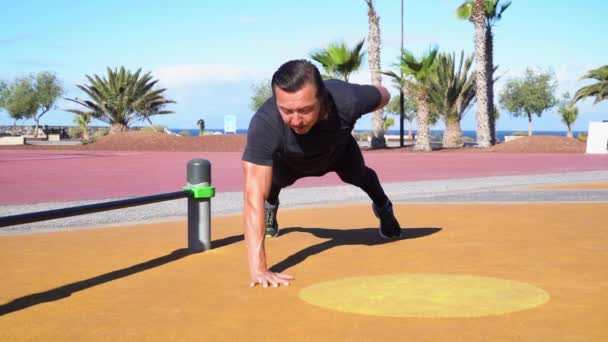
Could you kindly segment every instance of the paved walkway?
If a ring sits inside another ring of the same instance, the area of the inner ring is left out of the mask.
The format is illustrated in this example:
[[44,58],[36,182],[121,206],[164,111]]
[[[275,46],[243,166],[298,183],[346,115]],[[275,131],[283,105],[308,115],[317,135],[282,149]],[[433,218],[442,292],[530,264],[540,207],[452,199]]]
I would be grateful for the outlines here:
[[[291,287],[275,289],[248,288],[242,231],[239,154],[160,154],[0,152],[0,184],[9,191],[3,193],[0,215],[81,204],[89,201],[174,191],[185,183],[185,165],[192,157],[205,157],[213,161],[213,182],[220,190],[213,202],[213,250],[189,255],[184,249],[187,243],[184,200],[96,215],[3,229],[0,238],[0,340],[334,340],[427,340],[466,341],[507,340],[539,341],[606,340],[608,313],[608,256],[605,218],[608,211],[608,158],[604,156],[566,155],[436,154],[367,153],[367,162],[379,172],[406,232],[402,240],[387,242],[377,237],[377,223],[362,192],[354,187],[341,185],[335,176],[305,180],[282,194],[281,237],[265,242],[271,268],[297,276]],[[101,225],[105,228],[57,230]],[[163,222],[129,225],[124,222],[153,222]]]
[[[0,199],[0,205],[5,205],[117,198],[176,191],[186,184],[186,163],[192,158],[206,158],[212,162],[212,182],[219,192],[241,191],[243,184],[239,153],[132,152],[81,152],[25,151],[0,151],[0,182],[4,192]],[[366,162],[378,172],[382,182],[391,183],[398,182],[483,177],[608,170],[608,156],[576,154],[508,154],[486,153],[419,153],[373,152],[365,154]],[[342,184],[335,174],[319,178],[308,178],[296,183],[295,187],[325,186]]]

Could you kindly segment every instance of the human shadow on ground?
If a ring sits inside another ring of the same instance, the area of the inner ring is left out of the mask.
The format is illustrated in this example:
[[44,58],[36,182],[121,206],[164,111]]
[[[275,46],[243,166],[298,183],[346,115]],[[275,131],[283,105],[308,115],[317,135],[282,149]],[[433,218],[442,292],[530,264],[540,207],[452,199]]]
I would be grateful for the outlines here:
[[[385,240],[379,237],[377,228],[339,229],[290,227],[281,230],[281,235],[293,233],[310,233],[317,237],[328,240],[306,248],[292,255],[271,267],[272,272],[281,272],[296,265],[311,256],[335,247],[347,245],[360,245],[373,246],[396,242],[400,240],[418,238],[433,234],[441,230],[441,228],[408,228],[403,230],[403,236],[396,240]],[[74,293],[158,267],[194,254],[187,249],[178,249],[166,255],[147,261],[121,269],[45,291],[32,294],[17,298],[5,304],[0,305],[0,316],[16,312],[39,304],[56,301],[69,297]],[[240,234],[212,241],[212,248],[216,249],[242,241],[244,237]]]
[[402,240],[413,239],[427,236],[438,232],[443,228],[432,227],[410,228],[403,229],[402,237],[398,239],[393,239],[389,240],[381,238],[378,233],[378,228],[337,229],[292,227],[279,230],[282,235],[293,233],[308,233],[320,238],[327,240],[315,245],[310,246],[288,257],[284,260],[270,267],[271,271],[279,273],[302,262],[309,257],[323,252],[334,247],[350,245],[373,246],[382,245],[396,242]]
[[[32,294],[17,298],[5,304],[0,305],[0,316],[15,312],[21,310],[40,304],[60,300],[69,297],[74,293],[88,289],[92,287],[122,278],[176,261],[193,254],[197,254],[197,252],[191,252],[187,249],[178,249],[166,255],[147,261],[121,269],[83,280],[45,291]],[[238,235],[212,241],[212,248],[218,248],[232,244],[243,240],[243,235]]]

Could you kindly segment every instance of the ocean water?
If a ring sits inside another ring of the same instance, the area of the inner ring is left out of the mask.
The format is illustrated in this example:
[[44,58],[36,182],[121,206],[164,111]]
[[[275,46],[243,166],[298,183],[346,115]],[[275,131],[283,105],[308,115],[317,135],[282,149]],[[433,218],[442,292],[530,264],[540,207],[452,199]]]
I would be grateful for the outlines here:
[[[565,131],[533,131],[533,135],[552,135],[565,136],[567,132]],[[527,133],[527,131],[519,131],[505,130],[503,131],[497,131],[497,137],[499,141],[504,141],[504,137],[507,135],[511,135],[515,132],[523,132]],[[191,136],[198,136],[199,132],[199,129],[176,129],[172,128],[169,130],[177,134],[183,131],[188,131]],[[434,136],[435,140],[439,140],[443,135],[443,130],[431,130],[431,135]],[[476,135],[476,132],[472,130],[464,130],[462,135],[470,138],[475,139]],[[389,130],[384,134],[393,135],[399,135],[399,130]],[[248,130],[244,129],[237,129],[237,134],[246,134]],[[223,133],[223,129],[207,129],[207,131]],[[580,133],[586,133],[586,131],[573,131],[575,137]],[[362,133],[369,132],[369,130],[355,130],[356,133]],[[407,130],[405,130],[405,135],[407,135]],[[416,130],[413,131],[416,133]]]

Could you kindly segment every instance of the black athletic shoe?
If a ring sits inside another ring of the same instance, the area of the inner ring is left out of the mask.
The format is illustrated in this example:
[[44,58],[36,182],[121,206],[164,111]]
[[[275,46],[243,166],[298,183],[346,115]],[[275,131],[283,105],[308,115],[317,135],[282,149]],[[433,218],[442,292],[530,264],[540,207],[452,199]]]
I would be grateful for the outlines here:
[[278,209],[278,205],[271,205],[265,201],[265,237],[277,237],[279,234],[279,228],[276,216]]
[[372,204],[372,208],[376,217],[380,219],[379,234],[383,239],[396,239],[401,237],[402,230],[399,223],[395,217],[392,208],[392,204],[389,200],[383,208],[379,208]]

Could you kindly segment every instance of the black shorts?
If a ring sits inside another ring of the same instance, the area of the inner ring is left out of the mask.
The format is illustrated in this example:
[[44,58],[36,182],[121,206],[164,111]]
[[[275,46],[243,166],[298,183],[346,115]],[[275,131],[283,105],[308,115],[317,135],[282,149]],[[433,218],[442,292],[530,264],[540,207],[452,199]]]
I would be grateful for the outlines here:
[[336,172],[341,179],[346,180],[362,175],[367,169],[360,149],[355,139],[351,137],[349,141],[342,150],[330,164],[321,166],[316,170],[304,171],[296,169],[283,160],[278,158],[273,161],[272,174],[272,184],[273,188],[278,189],[286,187],[295,183],[298,179],[306,177],[319,177],[324,175],[329,172]]

